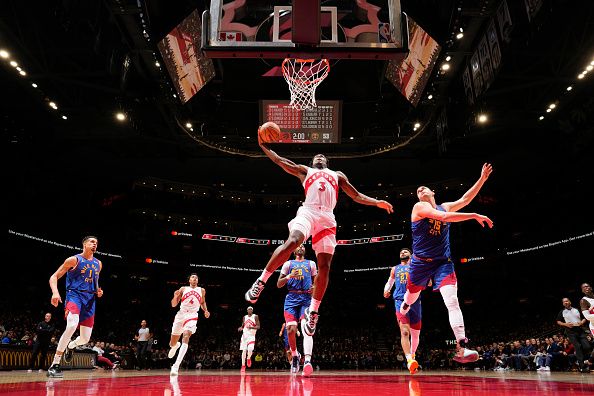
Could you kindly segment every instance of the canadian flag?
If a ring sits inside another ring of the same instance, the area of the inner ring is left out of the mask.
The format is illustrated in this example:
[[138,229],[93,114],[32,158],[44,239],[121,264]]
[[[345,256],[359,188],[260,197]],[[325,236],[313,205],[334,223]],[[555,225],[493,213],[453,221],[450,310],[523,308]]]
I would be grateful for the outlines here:
[[219,41],[243,41],[242,39],[243,37],[241,32],[225,32],[221,31],[220,33],[219,31]]

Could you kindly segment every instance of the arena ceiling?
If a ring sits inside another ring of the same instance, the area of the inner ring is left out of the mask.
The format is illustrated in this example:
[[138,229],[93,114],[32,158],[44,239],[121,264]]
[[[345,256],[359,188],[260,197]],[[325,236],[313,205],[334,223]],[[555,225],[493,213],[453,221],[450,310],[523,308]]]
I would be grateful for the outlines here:
[[[0,41],[28,72],[24,79],[6,65],[2,65],[3,140],[15,147],[55,151],[58,162],[70,151],[83,150],[106,161],[107,166],[125,171],[184,179],[192,178],[193,166],[214,166],[219,174],[231,177],[237,167],[245,166],[246,158],[198,144],[188,136],[182,125],[190,120],[201,136],[218,147],[258,152],[253,139],[258,122],[259,76],[264,66],[260,60],[215,61],[217,76],[185,106],[172,96],[169,78],[164,68],[154,67],[159,57],[155,43],[194,9],[204,9],[204,2],[186,0],[173,3],[163,0],[108,0],[92,2],[80,0],[47,1],[36,3],[8,0],[0,6]],[[557,119],[537,121],[550,102],[559,103],[556,115],[560,117],[588,98],[592,83],[576,84],[571,97],[562,97],[565,87],[576,81],[576,76],[594,54],[593,3],[585,0],[568,3],[558,0],[546,1],[534,21],[518,20],[514,27],[511,43],[502,49],[502,66],[489,90],[470,106],[466,101],[461,81],[461,66],[470,56],[499,2],[484,0],[439,1],[435,0],[410,1],[402,0],[403,9],[431,34],[444,48],[438,66],[450,55],[452,68],[448,73],[434,73],[426,89],[434,98],[423,100],[415,109],[384,79],[382,62],[340,61],[320,93],[338,97],[357,110],[345,112],[343,143],[337,146],[280,148],[281,152],[299,157],[306,157],[321,149],[335,156],[351,153],[370,152],[412,135],[412,124],[422,123],[422,132],[405,147],[372,157],[386,175],[397,170],[407,172],[431,161],[445,164],[433,178],[444,179],[448,170],[468,161],[474,163],[511,151],[518,155],[545,130],[557,127]],[[449,134],[446,150],[439,150],[433,123],[437,110],[448,108]],[[267,84],[266,89],[274,96],[288,94],[285,83],[280,78]],[[479,126],[474,117],[482,111],[490,115],[488,124]],[[120,124],[113,118],[116,111],[125,111],[129,118]],[[356,167],[366,168],[371,158],[356,160]],[[464,27],[464,39],[456,40],[452,35]],[[256,172],[268,169],[260,162],[252,164]],[[271,1],[256,1],[257,6],[268,7]],[[58,104],[58,111],[48,107],[50,100]]]

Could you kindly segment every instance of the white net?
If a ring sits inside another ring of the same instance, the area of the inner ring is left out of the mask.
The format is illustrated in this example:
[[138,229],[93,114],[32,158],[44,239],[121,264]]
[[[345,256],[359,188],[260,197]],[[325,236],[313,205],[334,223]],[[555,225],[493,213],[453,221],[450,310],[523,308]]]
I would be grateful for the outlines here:
[[283,75],[289,86],[291,96],[290,105],[293,108],[300,111],[310,109],[316,107],[315,92],[317,87],[327,76],[330,69],[330,65],[327,59],[316,60],[312,59],[298,59],[286,58],[282,64],[282,69]]

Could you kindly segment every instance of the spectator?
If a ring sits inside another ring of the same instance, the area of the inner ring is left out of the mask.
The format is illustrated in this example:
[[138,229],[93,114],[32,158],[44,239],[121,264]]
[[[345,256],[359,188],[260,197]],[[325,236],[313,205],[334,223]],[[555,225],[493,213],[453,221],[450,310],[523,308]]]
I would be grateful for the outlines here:
[[104,346],[104,342],[99,342],[98,340],[93,348],[93,349],[97,354],[97,359],[98,365],[102,364],[106,366],[110,369],[114,369],[117,367],[110,360],[103,356],[104,354],[104,349],[101,347]]
[[582,372],[589,372],[589,367],[584,364],[585,357],[590,354],[590,346],[586,337],[585,329],[582,327],[586,324],[586,320],[583,316],[580,311],[572,307],[571,302],[568,298],[563,298],[562,303],[564,308],[560,311],[557,317],[557,324],[565,329],[565,334],[575,349],[575,353],[578,365],[578,369]]
[[36,327],[36,336],[29,364],[29,372],[35,369],[36,363],[40,354],[39,367],[39,371],[46,370],[47,353],[49,348],[51,337],[55,330],[55,326],[51,323],[52,317],[52,313],[46,313],[43,321],[39,322]]

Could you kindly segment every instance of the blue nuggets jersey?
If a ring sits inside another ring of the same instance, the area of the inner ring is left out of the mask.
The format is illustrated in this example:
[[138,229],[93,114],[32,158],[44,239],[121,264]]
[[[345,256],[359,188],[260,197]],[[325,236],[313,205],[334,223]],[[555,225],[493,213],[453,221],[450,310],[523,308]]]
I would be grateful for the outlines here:
[[399,264],[394,267],[394,277],[395,279],[393,297],[396,300],[403,300],[406,289],[408,279],[409,275],[410,265],[405,265]]
[[81,255],[76,255],[78,264],[66,273],[66,290],[72,290],[91,293],[95,293],[97,291],[97,287],[100,269],[99,261],[95,258],[88,260]]
[[[449,223],[434,219],[427,218],[422,219],[411,223],[413,241],[412,248],[415,256],[421,259],[426,258],[438,259],[439,258],[450,258],[449,227]],[[438,205],[437,210],[445,212],[442,206]]]
[[294,260],[290,260],[289,263],[288,274],[294,271],[297,271],[297,276],[288,280],[287,283],[287,288],[289,292],[294,291],[309,291],[312,286],[312,280],[311,267],[310,260],[298,261]]

